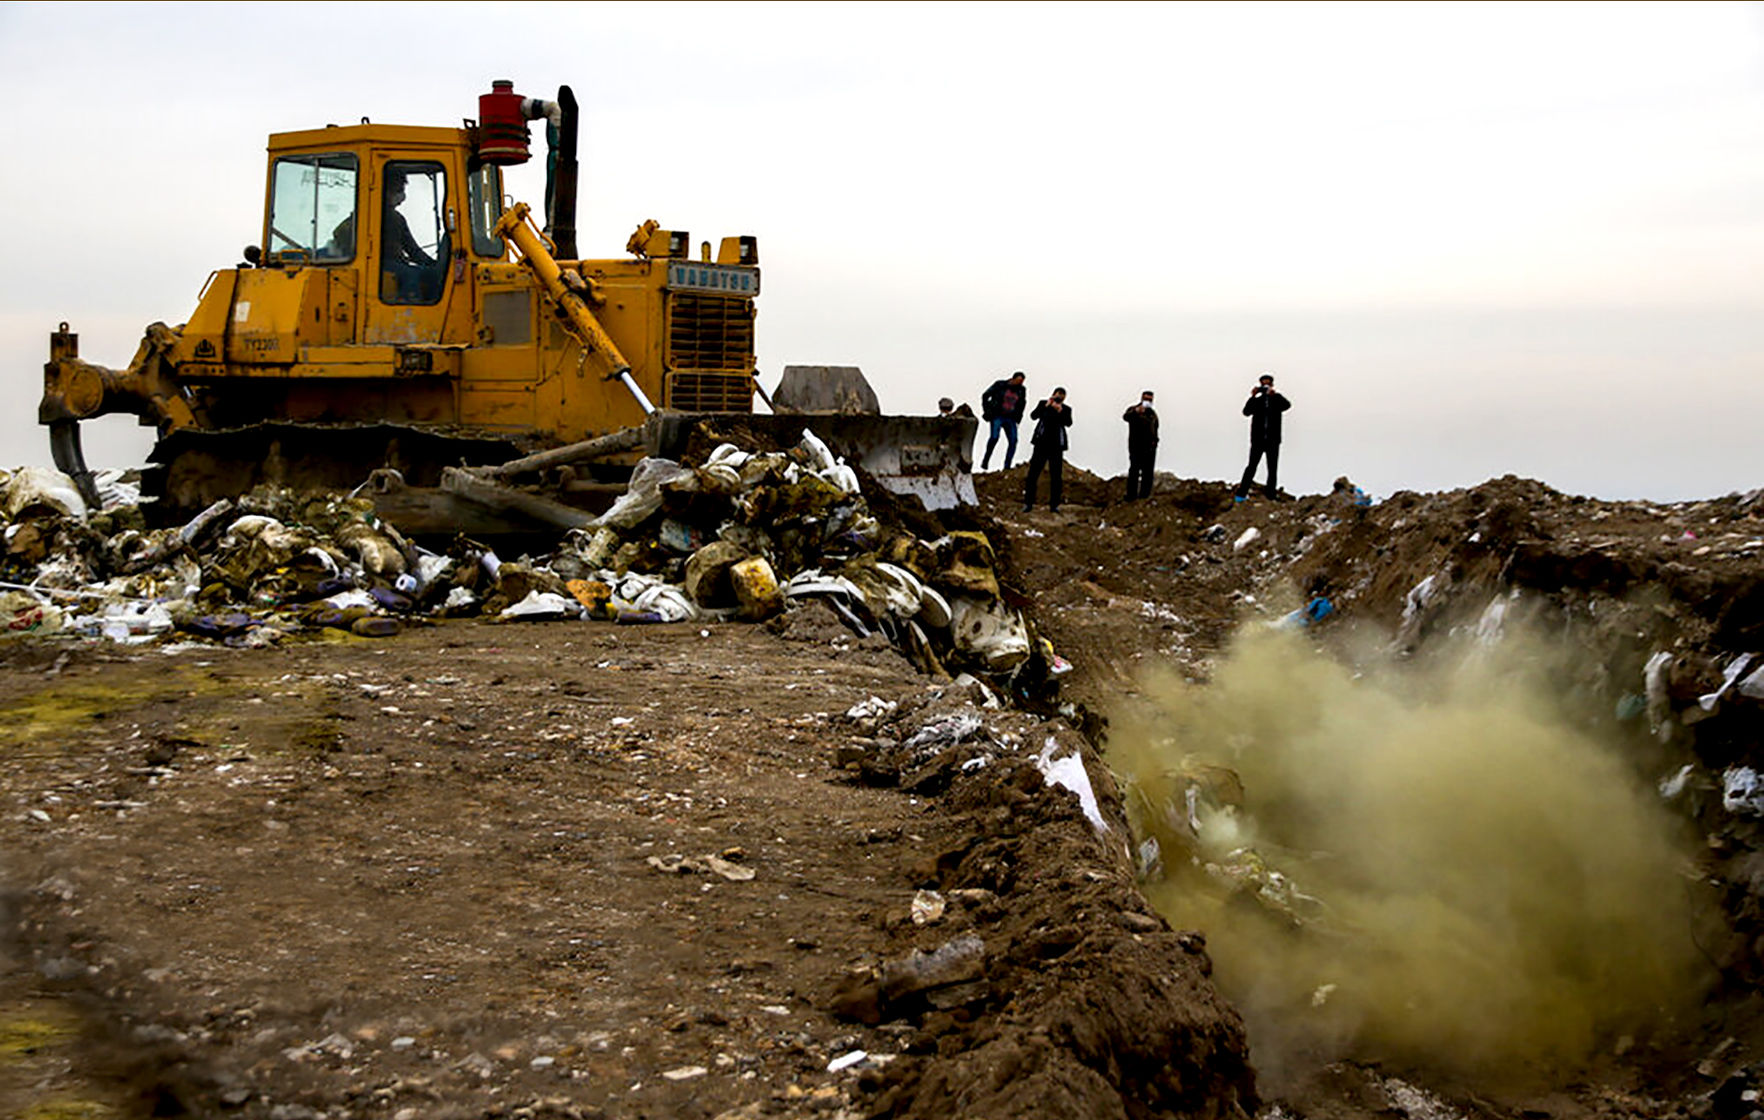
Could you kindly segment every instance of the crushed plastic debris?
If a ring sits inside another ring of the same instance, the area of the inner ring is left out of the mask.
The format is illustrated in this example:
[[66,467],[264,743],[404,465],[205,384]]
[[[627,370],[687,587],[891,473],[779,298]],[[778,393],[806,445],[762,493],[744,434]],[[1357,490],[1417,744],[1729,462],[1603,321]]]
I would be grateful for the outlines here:
[[1727,812],[1750,816],[1764,816],[1764,781],[1754,768],[1741,766],[1728,768],[1723,774],[1723,807]]
[[752,881],[756,876],[756,870],[721,856],[709,854],[696,857],[674,854],[664,856],[649,856],[645,861],[648,866],[667,874],[714,874],[733,882]]
[[82,520],[87,515],[87,506],[73,480],[62,472],[43,467],[24,467],[13,471],[0,499],[0,509],[12,520],[47,511],[59,516]]
[[1688,784],[1694,772],[1694,765],[1687,763],[1671,775],[1661,780],[1658,784],[1658,790],[1662,799],[1670,801],[1676,799],[1684,790]]
[[911,919],[915,925],[921,926],[934,923],[940,920],[946,911],[947,904],[943,896],[938,891],[922,889],[916,892],[910,907]]
[[909,749],[931,748],[940,749],[972,739],[983,729],[983,721],[977,713],[966,711],[958,711],[941,716],[927,723],[914,733],[904,744]]
[[1699,706],[1705,712],[1713,712],[1719,704],[1721,699],[1733,686],[1753,661],[1756,655],[1750,652],[1739,656],[1729,663],[1724,671],[1722,685],[1713,692],[1701,695],[1698,699]]
[[1738,690],[1741,695],[1754,700],[1764,701],[1764,664],[1760,666],[1739,682]]
[[826,1067],[827,1073],[837,1073],[866,1062],[870,1056],[867,1051],[859,1049],[850,1051],[829,1061]]
[[625,492],[591,525],[562,533],[552,554],[511,559],[462,536],[440,552],[418,546],[377,515],[370,496],[302,493],[266,486],[234,500],[218,500],[181,524],[154,530],[129,499],[132,480],[118,477],[101,512],[90,513],[67,475],[32,467],[0,478],[6,544],[0,576],[27,597],[5,600],[7,633],[62,634],[133,643],[175,634],[240,645],[270,644],[301,631],[387,636],[426,618],[488,617],[504,622],[601,620],[627,625],[730,620],[757,622],[822,603],[860,640],[879,633],[923,671],[942,680],[956,673],[989,680],[988,698],[1049,691],[1070,667],[1001,596],[994,551],[984,533],[958,530],[932,541],[883,525],[868,511],[856,472],[807,430],[794,448],[755,452],[720,443],[701,467],[653,457],[638,462]]
[[523,599],[500,612],[498,618],[503,621],[524,620],[556,620],[581,616],[582,610],[580,604],[557,594],[535,590],[528,593]]
[[847,718],[854,721],[871,720],[894,713],[898,707],[897,703],[873,695],[853,705],[845,714]]
[[1034,757],[1035,764],[1044,776],[1048,785],[1061,787],[1075,793],[1078,797],[1085,816],[1100,833],[1108,833],[1110,828],[1102,816],[1096,796],[1080,754],[1074,749],[1061,754],[1063,747],[1054,736],[1048,735],[1042,750]]
[[1312,599],[1304,606],[1287,614],[1273,624],[1276,628],[1289,629],[1302,629],[1322,621],[1334,613],[1335,608],[1333,602],[1326,597],[1319,596]]
[[1409,622],[1431,602],[1438,587],[1438,575],[1429,575],[1413,587],[1405,597],[1402,618],[1405,623]]

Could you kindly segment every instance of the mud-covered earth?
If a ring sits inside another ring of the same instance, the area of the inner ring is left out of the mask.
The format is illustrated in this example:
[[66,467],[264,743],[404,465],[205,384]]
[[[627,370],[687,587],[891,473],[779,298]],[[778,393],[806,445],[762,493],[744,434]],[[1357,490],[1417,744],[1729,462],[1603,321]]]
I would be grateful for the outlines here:
[[[1329,601],[1317,635],[1374,629],[1405,650],[1478,618],[1517,587],[1598,650],[1575,685],[1607,708],[1642,690],[1643,663],[1671,651],[1659,713],[1671,718],[1720,685],[1728,655],[1764,645],[1764,506],[1754,494],[1672,506],[1573,499],[1523,479],[1361,505],[1351,493],[1234,503],[1226,484],[1161,478],[1151,500],[1120,503],[1120,483],[1071,472],[1062,512],[1018,513],[1022,470],[982,476],[979,518],[998,550],[1006,591],[1070,665],[1058,697],[1032,711],[989,706],[985,690],[923,675],[879,638],[858,639],[818,604],[758,625],[441,622],[382,640],[336,635],[248,651],[194,643],[125,648],[85,638],[0,642],[0,870],[6,937],[0,988],[0,1113],[23,1116],[350,1116],[863,1117],[1444,1116],[1746,1116],[1749,1064],[1764,1055],[1751,1001],[1760,923],[1748,836],[1722,822],[1718,788],[1689,813],[1712,837],[1702,872],[1726,884],[1735,935],[1720,948],[1723,983],[1677,1049],[1618,1056],[1522,1093],[1348,1059],[1259,1090],[1240,1018],[1213,986],[1204,931],[1172,929],[1139,892],[1132,830],[1108,762],[1108,735],[1153,665],[1204,683],[1239,627]],[[1757,750],[1757,711],[1731,698],[1715,718],[1647,743],[1646,769],[1698,758],[1709,774]],[[1070,787],[1080,758],[1095,808]]]
[[[1050,737],[1081,746],[1071,729],[1012,712],[984,711],[953,685],[918,679],[891,648],[856,641],[830,616],[801,611],[778,627],[446,624],[382,642],[351,638],[272,651],[186,646],[127,653],[41,643],[6,647],[5,845],[11,946],[0,1029],[0,1090],[18,1115],[212,1115],[488,1115],[521,1108],[564,1115],[672,1116],[873,1114],[1128,1115],[1109,1071],[1119,1067],[1163,1109],[1201,1114],[1254,1104],[1233,1016],[1209,989],[1200,941],[1171,931],[1134,892],[1117,811],[1102,833],[1027,760]],[[968,717],[964,761],[983,758],[987,777],[952,789],[948,772],[860,775],[850,744],[945,717]],[[968,937],[981,944],[955,982],[920,985],[897,963]],[[935,890],[943,913],[916,924],[914,897]],[[898,706],[854,722],[845,713],[862,703]]]

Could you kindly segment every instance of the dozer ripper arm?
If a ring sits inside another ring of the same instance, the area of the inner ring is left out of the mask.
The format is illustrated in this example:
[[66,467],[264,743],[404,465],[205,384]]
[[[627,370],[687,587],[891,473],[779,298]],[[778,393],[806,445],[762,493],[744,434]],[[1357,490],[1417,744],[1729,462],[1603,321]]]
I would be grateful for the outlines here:
[[176,380],[170,357],[178,336],[163,323],[150,324],[130,365],[122,371],[82,361],[78,355],[78,337],[64,321],[50,339],[50,360],[44,365],[44,392],[39,407],[39,422],[50,427],[51,449],[57,468],[73,478],[89,502],[95,500],[95,487],[83,457],[78,421],[108,414],[131,414],[156,427],[162,436],[175,429],[196,424],[196,419]]
[[594,315],[583,295],[565,279],[565,273],[552,254],[543,236],[531,223],[529,206],[516,202],[499,220],[493,231],[515,249],[520,263],[532,273],[559,308],[566,323],[584,347],[606,366],[606,380],[620,380],[647,416],[657,411],[632,377],[630,364]]

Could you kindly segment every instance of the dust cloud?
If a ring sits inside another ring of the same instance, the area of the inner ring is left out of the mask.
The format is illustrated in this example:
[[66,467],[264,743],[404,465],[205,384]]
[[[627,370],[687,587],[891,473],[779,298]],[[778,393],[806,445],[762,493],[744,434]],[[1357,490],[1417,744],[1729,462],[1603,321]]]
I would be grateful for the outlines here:
[[1147,885],[1149,896],[1176,925],[1206,931],[1221,987],[1246,1016],[1259,1069],[1276,1078],[1288,1059],[1354,1056],[1523,1080],[1580,1063],[1597,1051],[1658,1037],[1697,1002],[1708,966],[1695,937],[1705,912],[1673,821],[1624,763],[1620,750],[1579,730],[1538,675],[1541,647],[1509,636],[1498,646],[1412,664],[1349,668],[1294,635],[1262,631],[1240,642],[1206,687],[1154,681],[1150,716],[1119,724],[1108,751],[1130,786],[1139,835],[1158,839],[1162,868]]

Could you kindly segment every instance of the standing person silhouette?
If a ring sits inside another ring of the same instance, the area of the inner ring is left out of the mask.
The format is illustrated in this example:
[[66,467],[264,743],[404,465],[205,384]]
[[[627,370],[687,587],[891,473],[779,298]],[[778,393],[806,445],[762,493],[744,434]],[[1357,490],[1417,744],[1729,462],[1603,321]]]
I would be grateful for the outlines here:
[[1158,416],[1152,406],[1154,394],[1151,390],[1144,390],[1138,403],[1128,408],[1122,416],[1128,427],[1128,468],[1126,500],[1130,501],[1149,497],[1151,493],[1159,430]]
[[1036,422],[1031,439],[1032,451],[1026,479],[1024,505],[1025,513],[1033,509],[1038,480],[1044,466],[1049,470],[1049,510],[1057,513],[1063,498],[1063,456],[1068,444],[1067,430],[1072,424],[1071,409],[1065,405],[1066,392],[1063,387],[1054,390],[1050,397],[1038,404],[1030,415]]
[[1254,475],[1261,459],[1266,456],[1268,467],[1265,494],[1269,499],[1277,499],[1277,474],[1279,451],[1282,435],[1282,414],[1290,408],[1290,402],[1274,389],[1274,374],[1264,371],[1242,410],[1244,416],[1250,417],[1250,455],[1248,464],[1235,491],[1234,501],[1242,502],[1253,484]]
[[1002,431],[1008,438],[1003,463],[1004,470],[1011,467],[1018,441],[1018,427],[1023,417],[1026,401],[1025,374],[1018,370],[1008,378],[995,381],[981,396],[982,419],[989,422],[991,426],[988,442],[983,456],[982,469],[989,469],[990,459]]

